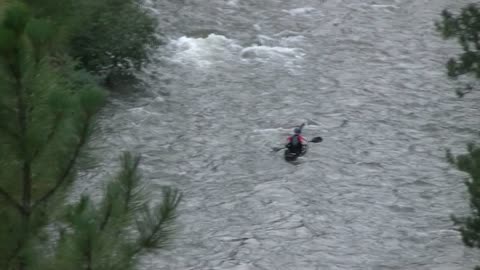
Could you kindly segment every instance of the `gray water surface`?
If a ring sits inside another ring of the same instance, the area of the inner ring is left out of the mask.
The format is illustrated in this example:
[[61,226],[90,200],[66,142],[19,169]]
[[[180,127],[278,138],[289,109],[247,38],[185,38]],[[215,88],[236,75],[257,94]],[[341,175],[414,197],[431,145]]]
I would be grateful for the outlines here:
[[[117,156],[121,150],[134,150],[144,155],[143,170],[145,180],[160,185],[175,185],[185,194],[178,218],[179,230],[172,247],[142,258],[143,269],[469,269],[478,263],[476,250],[465,249],[448,216],[453,213],[463,214],[468,212],[464,176],[445,162],[445,147],[461,153],[466,142],[477,138],[480,112],[477,95],[459,100],[453,92],[457,84],[446,79],[444,62],[459,51],[455,43],[442,41],[434,30],[433,22],[444,7],[458,8],[467,1],[427,0],[404,0],[364,1],[342,0],[259,1],[247,0],[173,1],[152,0],[148,5],[161,22],[166,44],[152,55],[153,62],[138,75],[145,83],[145,91],[129,97],[115,95],[102,115],[100,126],[103,134],[93,142],[99,149],[103,171],[77,184],[77,190],[91,192],[97,191],[106,173],[117,167]],[[293,127],[306,121],[305,136],[324,136],[324,143],[311,145],[308,155],[296,166],[286,163],[280,153],[271,153],[271,147],[281,145]]]

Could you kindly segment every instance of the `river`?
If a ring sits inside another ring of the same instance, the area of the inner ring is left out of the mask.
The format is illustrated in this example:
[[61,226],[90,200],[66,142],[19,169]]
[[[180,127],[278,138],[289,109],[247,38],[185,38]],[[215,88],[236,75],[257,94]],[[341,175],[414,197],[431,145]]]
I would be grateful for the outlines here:
[[[459,100],[453,91],[459,84],[446,78],[445,61],[460,51],[456,43],[443,41],[435,31],[433,24],[443,8],[460,8],[467,1],[429,0],[304,0],[290,1],[268,0],[213,0],[207,1],[153,0],[146,5],[159,17],[164,44],[152,54],[152,61],[138,76],[143,82],[143,88],[133,94],[114,94],[100,118],[100,134],[93,143],[99,153],[97,174],[87,176],[74,187],[79,192],[97,192],[106,175],[116,168],[119,151],[133,150],[143,155],[143,176],[159,192],[158,185],[173,185],[183,191],[184,199],[180,207],[176,239],[168,250],[158,251],[142,259],[142,269],[243,269],[472,269],[478,262],[478,251],[465,248],[448,215],[468,213],[467,193],[463,181],[466,177],[445,161],[445,148],[452,148],[456,154],[465,152],[465,143],[477,139],[480,116],[478,95],[473,94]],[[296,166],[284,162],[281,152],[273,153],[270,148],[281,145],[294,126],[306,122],[304,136],[323,136],[324,142],[310,145],[309,153]]]

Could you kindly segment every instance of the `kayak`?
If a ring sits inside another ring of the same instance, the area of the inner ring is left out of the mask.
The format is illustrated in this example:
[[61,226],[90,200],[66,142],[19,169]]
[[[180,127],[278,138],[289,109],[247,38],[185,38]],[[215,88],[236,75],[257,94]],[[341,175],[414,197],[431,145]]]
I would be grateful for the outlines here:
[[308,145],[306,145],[300,154],[298,154],[294,152],[290,152],[289,148],[288,150],[287,148],[284,152],[284,157],[287,162],[295,161],[297,158],[302,156],[305,155],[308,149]]

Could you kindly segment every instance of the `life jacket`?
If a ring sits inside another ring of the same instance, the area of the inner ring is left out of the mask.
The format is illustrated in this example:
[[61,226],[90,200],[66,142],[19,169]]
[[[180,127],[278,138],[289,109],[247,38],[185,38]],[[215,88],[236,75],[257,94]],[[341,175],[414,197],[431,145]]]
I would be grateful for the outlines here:
[[288,142],[291,143],[292,146],[297,146],[299,144],[305,144],[305,139],[303,138],[304,137],[298,134],[294,134],[296,135],[291,136],[288,138]]
[[291,140],[292,146],[298,146],[296,145],[300,144],[300,140],[299,135],[294,135]]

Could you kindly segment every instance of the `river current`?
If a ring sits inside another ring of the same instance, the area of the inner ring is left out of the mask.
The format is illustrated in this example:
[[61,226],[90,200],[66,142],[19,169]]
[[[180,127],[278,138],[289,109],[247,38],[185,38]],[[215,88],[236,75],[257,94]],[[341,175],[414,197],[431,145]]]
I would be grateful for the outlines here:
[[[175,240],[170,247],[142,258],[142,269],[236,269],[426,269],[449,270],[472,269],[478,262],[478,251],[465,248],[450,219],[451,214],[463,215],[469,212],[464,176],[445,161],[445,149],[450,148],[457,154],[465,152],[465,143],[478,139],[480,107],[476,93],[459,100],[453,91],[461,83],[446,79],[445,62],[460,51],[456,42],[441,40],[432,24],[444,8],[458,9],[468,1],[428,0],[300,0],[294,1],[254,0],[152,0],[145,5],[159,18],[163,45],[151,55],[152,62],[138,74],[144,85],[133,94],[113,94],[107,107],[101,114],[99,135],[94,140],[100,166],[74,185],[75,191],[95,193],[110,173],[118,167],[118,154],[125,149],[143,154],[142,170],[145,181],[152,182],[154,194],[159,194],[159,185],[173,185],[183,192],[184,198],[179,210],[178,229]],[[324,142],[310,145],[309,153],[296,166],[284,162],[281,152],[273,153],[270,148],[282,145],[293,127],[306,122],[303,134],[309,138],[322,135]]]

